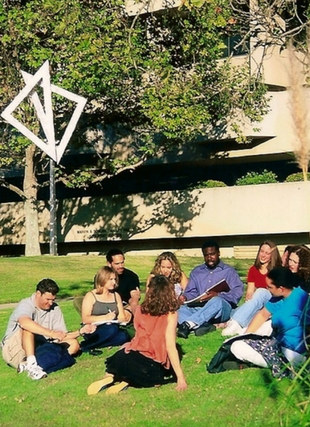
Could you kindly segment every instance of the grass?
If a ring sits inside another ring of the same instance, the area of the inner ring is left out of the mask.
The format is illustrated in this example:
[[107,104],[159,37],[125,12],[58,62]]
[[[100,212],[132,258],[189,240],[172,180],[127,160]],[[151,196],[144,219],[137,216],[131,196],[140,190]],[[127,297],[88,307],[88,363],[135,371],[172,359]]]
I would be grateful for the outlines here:
[[[72,368],[50,374],[46,380],[32,381],[24,374],[17,374],[14,370],[7,367],[4,362],[0,362],[0,377],[1,383],[0,400],[1,404],[0,427],[63,427],[92,427],[96,425],[120,427],[126,426],[161,427],[177,426],[240,427],[254,426],[279,427],[279,416],[278,409],[283,402],[285,393],[290,384],[289,380],[274,381],[267,369],[248,369],[241,371],[232,371],[219,374],[207,374],[206,366],[223,341],[219,330],[201,337],[190,336],[188,340],[179,340],[185,353],[182,363],[189,387],[185,392],[177,393],[173,384],[151,389],[129,389],[119,395],[107,397],[104,393],[89,397],[85,392],[90,383],[101,378],[104,372],[104,359],[115,352],[115,349],[104,349],[103,356],[95,357],[83,354]],[[92,279],[98,267],[104,264],[104,257],[46,257],[36,258],[0,258],[1,291],[0,302],[16,302],[32,293],[36,283],[43,277],[53,277],[61,287],[60,297],[68,297],[83,293],[92,286]],[[154,262],[154,258],[139,256],[135,257],[127,256],[126,265],[136,271],[144,284]],[[64,313],[68,328],[72,330],[78,327],[80,319],[70,300],[64,300],[59,303]],[[236,267],[244,281],[252,260],[239,261],[231,259],[227,261]],[[0,335],[4,334],[7,322],[13,308],[0,309]],[[179,258],[186,273],[201,262],[200,258]]]
[[[32,293],[36,284],[44,277],[49,277],[55,280],[60,288],[58,298],[65,298],[84,294],[92,287],[94,275],[101,266],[106,264],[105,256],[84,256],[60,257],[42,256],[38,257],[0,258],[0,275],[1,285],[0,304],[7,303],[16,302]],[[154,258],[141,256],[126,256],[126,265],[136,272],[139,276],[143,288],[147,278],[154,264]],[[202,259],[195,257],[180,257],[181,264],[186,274],[189,274],[192,268],[198,264],[202,263]],[[237,269],[241,277],[245,282],[248,268],[252,261],[248,260],[233,260],[233,264]]]

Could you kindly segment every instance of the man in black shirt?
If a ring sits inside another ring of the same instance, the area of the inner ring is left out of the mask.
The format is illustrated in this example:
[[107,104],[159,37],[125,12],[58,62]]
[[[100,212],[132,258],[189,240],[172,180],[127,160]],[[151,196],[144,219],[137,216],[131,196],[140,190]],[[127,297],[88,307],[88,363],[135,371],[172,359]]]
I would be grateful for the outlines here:
[[107,264],[117,272],[118,276],[118,284],[117,291],[120,295],[125,306],[125,310],[133,314],[137,305],[139,304],[140,294],[140,284],[138,275],[124,266],[125,262],[125,257],[123,252],[119,249],[110,249],[106,255]]

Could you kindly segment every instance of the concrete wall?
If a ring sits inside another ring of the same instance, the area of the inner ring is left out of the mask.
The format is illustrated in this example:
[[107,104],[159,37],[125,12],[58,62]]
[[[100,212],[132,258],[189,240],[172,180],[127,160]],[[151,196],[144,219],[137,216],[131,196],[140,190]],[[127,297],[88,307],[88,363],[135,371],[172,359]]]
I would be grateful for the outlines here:
[[[89,197],[59,201],[58,212],[59,221],[58,242],[70,243],[95,242],[114,242],[139,241],[142,249],[148,250],[150,241],[161,241],[163,250],[166,242],[178,241],[178,247],[182,246],[182,240],[186,242],[187,254],[197,254],[197,250],[200,246],[200,239],[207,237],[215,237],[226,243],[225,256],[233,256],[236,246],[236,253],[240,253],[240,242],[245,242],[252,254],[259,241],[268,237],[274,240],[282,245],[288,244],[300,239],[300,243],[307,243],[304,236],[309,236],[310,226],[310,183],[302,182],[298,183],[282,183],[251,186],[229,187],[188,191],[161,192],[132,195],[118,195],[110,197],[94,198]],[[24,244],[23,209],[21,202],[0,205],[0,244]],[[49,214],[47,206],[40,204],[40,220],[41,242],[48,242],[48,233]]]

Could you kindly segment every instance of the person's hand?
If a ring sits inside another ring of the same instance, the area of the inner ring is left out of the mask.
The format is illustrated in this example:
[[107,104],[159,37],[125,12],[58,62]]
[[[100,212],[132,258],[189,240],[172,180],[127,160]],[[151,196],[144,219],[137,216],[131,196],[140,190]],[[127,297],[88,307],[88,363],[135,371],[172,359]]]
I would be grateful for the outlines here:
[[116,315],[115,311],[111,311],[105,315],[106,320],[115,320],[117,316]]
[[92,333],[96,330],[97,326],[93,324],[86,324],[82,327],[81,327],[79,331],[81,335],[86,334],[90,334]]
[[131,291],[130,294],[131,298],[135,298],[140,299],[141,293],[140,295],[140,291],[138,287],[136,287],[136,289]]
[[64,340],[67,334],[66,333],[62,331],[52,330],[51,333],[50,338],[54,341],[58,341],[60,342]]
[[212,291],[212,290],[208,292],[200,298],[200,302],[205,302],[216,296],[218,296],[218,292]]
[[254,292],[247,292],[245,296],[245,301],[248,301],[252,299]]
[[183,391],[187,389],[187,387],[188,387],[184,376],[183,376],[179,378],[178,377],[176,389],[178,391]]
[[183,305],[186,300],[186,297],[184,295],[180,295],[178,299],[178,300],[181,306],[182,305]]

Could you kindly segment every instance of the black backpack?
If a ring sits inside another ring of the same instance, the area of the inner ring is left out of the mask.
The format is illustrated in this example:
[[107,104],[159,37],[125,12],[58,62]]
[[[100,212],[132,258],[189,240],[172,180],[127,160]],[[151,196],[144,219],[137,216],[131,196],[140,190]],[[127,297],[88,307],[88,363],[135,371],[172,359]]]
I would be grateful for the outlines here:
[[227,340],[223,343],[215,355],[214,355],[209,364],[206,365],[206,370],[210,373],[218,373],[223,372],[229,370],[225,366],[225,362],[232,362],[230,361],[238,362],[243,365],[244,363],[235,357],[232,353],[230,349],[233,342],[240,340],[249,339],[261,339],[262,337],[258,335],[254,334],[248,334],[245,336],[243,335],[234,337]]

